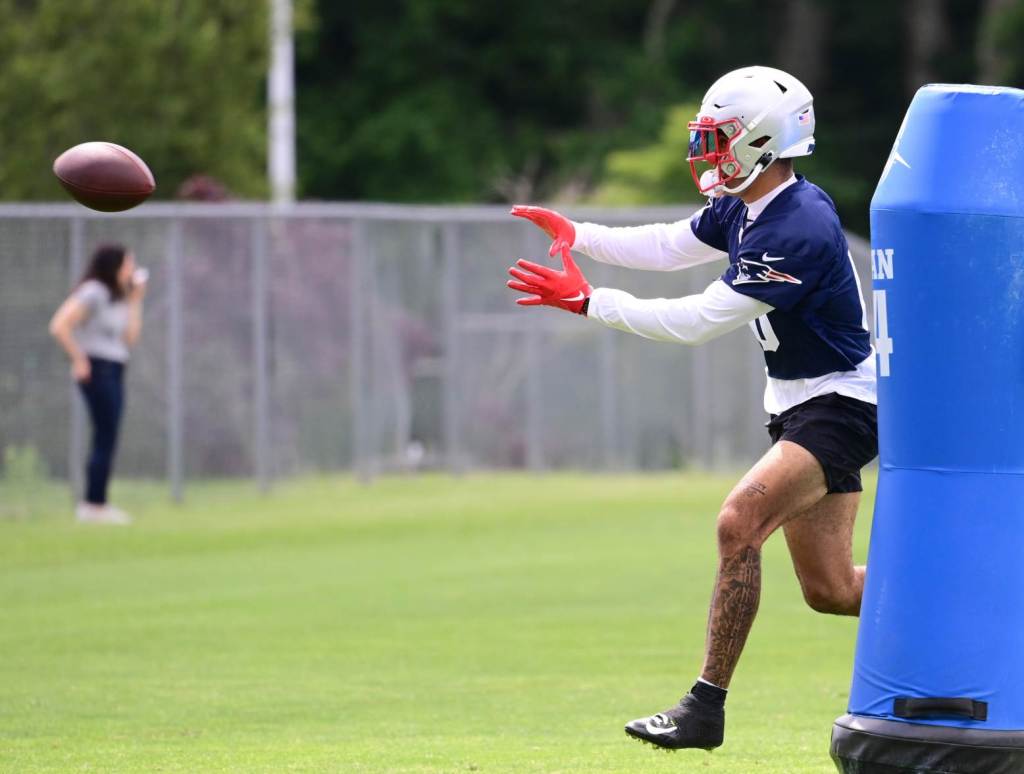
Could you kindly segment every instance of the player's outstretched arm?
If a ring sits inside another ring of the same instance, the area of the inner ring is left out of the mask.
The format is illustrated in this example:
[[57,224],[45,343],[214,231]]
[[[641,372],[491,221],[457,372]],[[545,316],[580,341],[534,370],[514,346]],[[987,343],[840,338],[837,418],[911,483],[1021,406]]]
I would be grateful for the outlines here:
[[577,223],[552,210],[535,206],[515,205],[510,214],[532,221],[553,239],[549,254],[554,256],[565,248],[571,248],[603,263],[644,270],[674,271],[725,258],[728,254],[706,244],[696,237],[689,219],[667,224],[662,223],[633,227],[608,227],[590,223]]
[[754,298],[738,293],[720,280],[715,280],[703,293],[674,299],[639,299],[624,291],[607,288],[594,288],[588,303],[587,316],[608,326],[654,340],[692,345],[698,345],[725,334],[772,311],[773,307]]

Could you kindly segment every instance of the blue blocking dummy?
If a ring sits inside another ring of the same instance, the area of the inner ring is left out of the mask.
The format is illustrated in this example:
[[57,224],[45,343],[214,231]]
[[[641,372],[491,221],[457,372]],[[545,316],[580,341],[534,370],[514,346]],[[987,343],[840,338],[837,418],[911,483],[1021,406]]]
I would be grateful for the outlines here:
[[908,111],[871,202],[871,229],[881,466],[848,713],[833,727],[832,756],[842,773],[1024,773],[1024,90],[934,84],[918,91]]

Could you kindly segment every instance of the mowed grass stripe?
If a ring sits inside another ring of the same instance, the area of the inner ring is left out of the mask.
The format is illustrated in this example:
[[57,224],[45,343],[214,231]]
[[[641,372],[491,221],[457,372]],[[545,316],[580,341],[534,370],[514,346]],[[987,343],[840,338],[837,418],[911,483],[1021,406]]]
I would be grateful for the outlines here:
[[[625,720],[662,709],[684,692],[699,668],[707,604],[714,573],[714,516],[734,478],[691,474],[639,476],[499,475],[386,478],[366,488],[342,477],[285,482],[264,498],[242,483],[194,484],[184,506],[172,506],[156,485],[120,484],[117,493],[139,522],[125,530],[78,527],[56,508],[27,521],[0,521],[0,771],[661,772],[830,772],[828,737],[832,720],[845,709],[856,621],[814,614],[804,605],[780,536],[767,545],[761,611],[729,699],[726,745],[716,752],[659,753],[629,740],[620,729]],[[864,504],[855,555],[865,557],[870,501]]]

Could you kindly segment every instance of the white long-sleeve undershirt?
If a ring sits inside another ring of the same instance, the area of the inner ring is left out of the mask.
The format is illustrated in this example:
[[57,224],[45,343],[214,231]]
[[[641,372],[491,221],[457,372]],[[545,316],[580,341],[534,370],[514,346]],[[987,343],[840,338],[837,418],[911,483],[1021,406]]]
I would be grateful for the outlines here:
[[[740,293],[717,279],[703,293],[674,299],[638,299],[624,291],[602,287],[592,291],[586,316],[608,326],[653,340],[698,345],[750,323],[773,310],[772,306]],[[576,239],[573,248],[603,263],[637,269],[673,271],[725,258],[727,254],[701,242],[692,232],[691,221],[693,217],[671,224],[658,224],[629,228],[611,228],[589,223],[575,223]],[[835,393],[871,403],[875,402],[875,358],[872,352],[853,370],[800,379],[781,379],[768,376],[764,397],[764,408],[770,414],[777,414],[819,395]],[[756,201],[747,204],[747,221],[754,221],[781,191],[797,182],[796,176],[791,177]],[[760,327],[754,332],[762,338]]]
[[623,290],[604,288],[593,289],[586,316],[613,328],[639,335],[652,340],[698,345],[725,334],[772,311],[773,307],[755,299],[741,294],[729,287],[722,280],[715,280],[702,293],[673,299],[638,299]]
[[635,269],[662,271],[673,271],[703,264],[728,257],[727,253],[705,244],[694,235],[690,222],[691,218],[668,224],[663,223],[629,227],[608,227],[591,223],[573,223],[576,233],[573,249],[603,263]]

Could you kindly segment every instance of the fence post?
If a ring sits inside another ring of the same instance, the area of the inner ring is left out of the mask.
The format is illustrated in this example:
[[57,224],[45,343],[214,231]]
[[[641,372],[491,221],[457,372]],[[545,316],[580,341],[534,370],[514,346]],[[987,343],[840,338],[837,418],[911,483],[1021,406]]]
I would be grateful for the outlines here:
[[532,472],[541,472],[544,467],[543,410],[544,397],[542,380],[541,355],[536,337],[541,335],[532,319],[525,324],[524,351],[526,363],[526,423],[525,432],[527,469]]
[[714,412],[719,403],[714,400],[711,371],[712,367],[711,354],[708,347],[695,347],[690,355],[692,367],[691,378],[691,429],[694,439],[694,448],[702,468],[710,470],[713,466],[713,440],[712,431]]
[[253,421],[254,471],[260,491],[268,492],[271,481],[271,455],[269,411],[268,312],[267,222],[262,218],[254,218],[251,222],[252,285],[251,294],[252,345],[253,349]]
[[[69,387],[70,405],[70,426],[68,456],[69,479],[73,501],[78,501],[84,488],[84,477],[82,467],[82,452],[86,427],[85,412],[77,386],[72,379]],[[84,269],[84,221],[77,217],[70,220],[69,239],[69,286],[74,286]]]
[[183,449],[184,427],[183,372],[183,300],[182,225],[180,220],[174,219],[169,224],[167,236],[167,304],[168,310],[167,353],[167,471],[173,500],[180,503],[183,498]]
[[443,264],[441,296],[443,321],[444,363],[442,386],[443,399],[443,432],[446,463],[450,471],[457,474],[464,472],[461,448],[460,419],[459,413],[461,404],[459,305],[458,273],[461,247],[458,222],[446,222],[442,228],[442,242]]
[[[532,314],[524,318],[523,350],[526,363],[526,392],[525,425],[526,467],[530,472],[541,472],[544,468],[544,441],[543,432],[544,422],[543,409],[544,399],[542,359],[543,355],[538,339],[542,334],[547,338],[540,325],[541,315]],[[530,255],[535,244],[534,230],[520,229],[522,243],[521,254]]]
[[603,464],[606,470],[613,470],[619,468],[619,424],[618,375],[616,365],[618,331],[604,330],[599,333],[600,338],[599,347],[600,398],[603,457]]
[[369,451],[367,447],[367,402],[365,393],[367,312],[365,275],[367,242],[365,221],[353,220],[351,224],[351,240],[350,263],[351,268],[349,301],[350,355],[349,381],[350,391],[350,408],[352,415],[352,447],[353,467],[358,479],[364,483],[370,480]]

